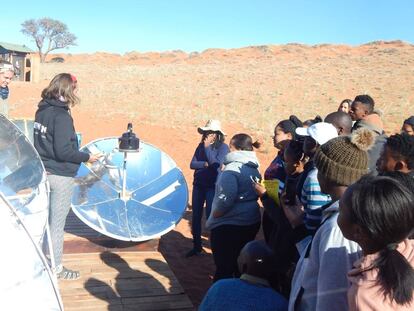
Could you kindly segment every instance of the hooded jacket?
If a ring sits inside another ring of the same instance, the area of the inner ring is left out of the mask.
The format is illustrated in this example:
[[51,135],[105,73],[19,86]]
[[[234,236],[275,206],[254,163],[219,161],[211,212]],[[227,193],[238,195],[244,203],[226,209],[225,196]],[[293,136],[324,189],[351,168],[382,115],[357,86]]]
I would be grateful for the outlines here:
[[35,117],[34,130],[34,146],[39,154],[48,173],[63,176],[74,177],[78,170],[80,163],[88,161],[90,155],[84,152],[80,152],[72,118],[67,104],[59,100],[51,99],[43,99],[39,104]]
[[[414,309],[414,301],[409,305],[398,305],[388,297],[384,297],[381,291],[381,286],[377,283],[378,277],[378,268],[373,268],[373,264],[378,257],[379,253],[375,253],[363,257],[354,263],[354,268],[348,273],[348,277],[351,283],[351,286],[348,292],[349,311],[359,310],[363,311],[368,310],[395,311],[397,310],[406,311]],[[397,249],[407,260],[414,269],[414,240],[410,240],[406,239],[399,244]]]
[[[357,124],[356,129],[365,128],[373,132],[375,137],[375,141],[373,146],[368,150],[369,168],[369,173],[377,174],[376,165],[377,161],[379,158],[383,149],[384,144],[386,143],[387,137],[384,132],[382,126],[376,125],[369,122],[369,120],[362,120]],[[376,119],[380,117],[376,115],[372,116],[377,116]]]
[[[259,164],[255,152],[251,151],[234,151],[227,154],[224,160],[225,169],[219,175],[216,185],[215,194],[212,205],[212,212],[206,223],[207,229],[212,229],[221,225],[232,225],[249,226],[260,222],[260,215],[259,206],[257,201],[258,197],[252,185],[252,179],[260,178],[260,174],[258,170]],[[216,210],[222,212],[223,216],[215,218],[213,215]]]
[[337,219],[339,214],[339,200],[328,206],[323,212],[323,222],[309,244],[309,239],[305,239],[297,244],[298,250],[301,256],[296,267],[292,282],[292,288],[289,300],[289,311],[305,311],[309,310],[328,311],[332,310],[339,311],[348,311],[347,298],[347,292],[350,286],[347,276],[348,271],[352,268],[352,264],[361,256],[360,252],[361,250],[358,244],[345,238],[342,233],[337,223]]

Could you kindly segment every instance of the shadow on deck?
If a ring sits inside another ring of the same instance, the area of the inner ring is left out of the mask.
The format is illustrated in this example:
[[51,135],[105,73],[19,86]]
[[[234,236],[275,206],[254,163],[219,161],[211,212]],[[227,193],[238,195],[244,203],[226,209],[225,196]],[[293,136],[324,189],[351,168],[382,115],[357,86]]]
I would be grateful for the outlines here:
[[102,235],[85,225],[71,212],[67,220],[65,230],[65,252],[63,264],[69,268],[81,271],[81,279],[74,281],[60,281],[59,284],[65,310],[112,310],[193,310],[193,305],[164,258],[161,253],[157,251],[159,240],[157,239],[142,243],[123,242],[112,239]]

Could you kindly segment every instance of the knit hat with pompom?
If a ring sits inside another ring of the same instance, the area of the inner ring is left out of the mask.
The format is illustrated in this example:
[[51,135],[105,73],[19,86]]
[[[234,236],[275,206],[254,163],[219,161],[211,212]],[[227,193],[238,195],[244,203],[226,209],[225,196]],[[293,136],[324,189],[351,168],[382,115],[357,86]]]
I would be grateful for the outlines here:
[[368,172],[368,155],[367,151],[371,148],[374,143],[375,138],[372,132],[366,129],[362,128],[355,131],[349,136],[340,136],[330,140],[321,146],[317,152],[314,159],[318,171],[331,182],[333,182],[339,185],[348,186],[352,184]]

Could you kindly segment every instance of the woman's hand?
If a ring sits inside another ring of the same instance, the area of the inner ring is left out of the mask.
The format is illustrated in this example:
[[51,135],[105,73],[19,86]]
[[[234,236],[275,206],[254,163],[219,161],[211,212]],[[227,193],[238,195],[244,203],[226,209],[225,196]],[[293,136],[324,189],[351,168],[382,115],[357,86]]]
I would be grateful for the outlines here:
[[257,195],[261,198],[265,195],[267,191],[266,189],[261,183],[253,182],[252,184],[255,191]]
[[293,228],[295,228],[300,225],[303,224],[304,211],[304,207],[303,206],[299,201],[297,197],[295,199],[295,204],[293,205],[287,205],[286,193],[283,193],[280,199],[280,203],[281,205],[285,215],[292,227]]
[[99,160],[103,155],[102,153],[97,153],[99,154],[91,154],[90,153],[89,158],[87,162],[89,163],[93,163]]
[[216,134],[212,133],[207,135],[206,136],[204,139],[204,146],[207,147],[214,143],[216,138]]

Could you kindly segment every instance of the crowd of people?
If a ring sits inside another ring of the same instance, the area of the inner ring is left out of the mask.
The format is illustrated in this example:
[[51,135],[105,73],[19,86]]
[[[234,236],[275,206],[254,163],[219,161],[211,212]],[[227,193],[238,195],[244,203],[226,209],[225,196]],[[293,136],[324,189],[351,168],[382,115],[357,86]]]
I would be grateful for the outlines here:
[[[414,272],[414,116],[407,118],[402,125],[401,132],[386,137],[381,113],[376,109],[374,99],[368,95],[357,95],[354,100],[347,99],[341,102],[338,109],[322,119],[319,115],[303,122],[293,115],[276,123],[273,135],[274,146],[277,150],[276,156],[261,176],[255,151],[261,144],[245,133],[235,134],[226,145],[225,135],[218,120],[211,120],[203,127],[197,128],[202,137],[189,164],[194,173],[192,196],[192,223],[193,247],[185,257],[197,256],[203,251],[201,235],[203,210],[206,217],[205,227],[210,231],[209,240],[216,268],[214,282],[201,303],[201,310],[414,310]],[[50,225],[56,276],[61,279],[72,280],[80,277],[80,273],[62,265],[64,223],[70,208],[74,179],[81,162],[96,162],[100,156],[79,151],[79,145],[70,112],[72,107],[79,103],[76,77],[66,72],[55,76],[42,93],[34,124],[34,145],[44,163],[50,185]],[[0,90],[2,113],[7,115],[8,85],[13,77],[13,66],[6,62],[0,62]],[[261,227],[263,231],[264,240],[255,240]]]
[[[388,137],[385,133],[381,113],[376,109],[374,99],[368,95],[357,95],[354,100],[347,99],[341,102],[337,110],[329,114],[323,119],[319,116],[302,122],[294,115],[276,123],[273,139],[277,154],[261,178],[255,150],[261,146],[246,134],[236,134],[229,140],[229,148],[224,147],[223,134],[218,120],[210,120],[205,127],[198,128],[202,138],[192,160],[191,168],[195,170],[194,177],[193,203],[197,204],[193,216],[192,229],[195,247],[187,256],[198,255],[202,250],[199,238],[203,204],[197,195],[200,176],[207,175],[209,195],[204,197],[206,204],[206,228],[210,231],[209,240],[216,268],[214,282],[201,303],[199,310],[414,310],[414,304],[414,135],[414,116],[404,121],[400,132]],[[261,226],[265,240],[256,240]],[[220,152],[215,144],[215,138],[219,140]]]

